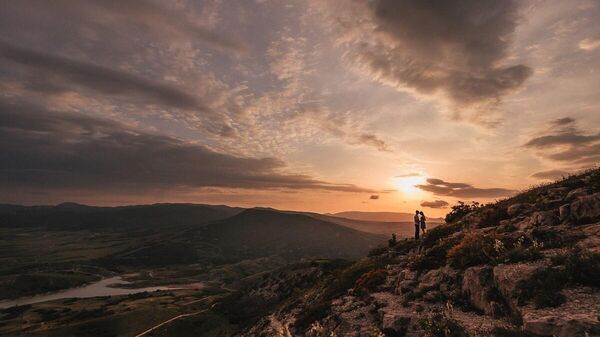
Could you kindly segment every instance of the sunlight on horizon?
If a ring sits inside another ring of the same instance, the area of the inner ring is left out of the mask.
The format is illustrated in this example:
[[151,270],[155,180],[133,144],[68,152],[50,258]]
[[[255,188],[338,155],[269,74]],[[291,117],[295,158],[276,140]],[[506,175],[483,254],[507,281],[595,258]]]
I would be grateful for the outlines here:
[[426,182],[427,177],[420,175],[415,176],[399,177],[393,178],[392,183],[393,186],[403,193],[403,195],[409,198],[417,198],[423,194],[424,192],[416,186]]

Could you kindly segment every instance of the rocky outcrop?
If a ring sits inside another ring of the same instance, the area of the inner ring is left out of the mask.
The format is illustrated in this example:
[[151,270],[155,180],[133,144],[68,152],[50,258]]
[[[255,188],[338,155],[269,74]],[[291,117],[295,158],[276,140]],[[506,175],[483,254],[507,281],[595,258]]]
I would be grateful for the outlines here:
[[[435,331],[454,336],[542,336],[575,337],[600,336],[600,293],[590,279],[598,270],[600,247],[600,169],[577,177],[568,178],[549,186],[533,189],[513,198],[472,211],[450,226],[442,226],[430,231],[419,246],[412,241],[400,242],[385,253],[368,258],[385,260],[387,265],[376,270],[385,270],[385,280],[369,292],[357,294],[350,282],[346,291],[316,307],[320,310],[315,314],[315,299],[319,299],[327,287],[304,296],[293,308],[285,308],[262,320],[263,329],[254,328],[249,336],[405,336],[416,337],[437,336]],[[573,248],[585,250],[589,265],[572,266],[578,262],[567,256]],[[298,316],[305,317],[308,310],[315,319],[308,328],[296,324]],[[548,296],[560,295],[560,300],[546,303],[539,293]],[[563,275],[573,273],[581,275]]]

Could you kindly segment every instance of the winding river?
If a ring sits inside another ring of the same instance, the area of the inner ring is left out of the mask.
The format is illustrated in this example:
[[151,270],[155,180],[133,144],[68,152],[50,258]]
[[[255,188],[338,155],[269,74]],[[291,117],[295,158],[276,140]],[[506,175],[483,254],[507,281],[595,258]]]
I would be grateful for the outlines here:
[[55,300],[71,298],[85,298],[105,296],[125,295],[146,292],[151,292],[159,290],[173,290],[182,288],[166,287],[167,286],[158,287],[134,288],[117,288],[113,286],[116,286],[130,283],[123,280],[120,275],[115,277],[107,278],[91,284],[79,287],[72,288],[56,292],[27,297],[23,297],[15,299],[0,301],[0,309],[8,308],[14,306],[31,304]]

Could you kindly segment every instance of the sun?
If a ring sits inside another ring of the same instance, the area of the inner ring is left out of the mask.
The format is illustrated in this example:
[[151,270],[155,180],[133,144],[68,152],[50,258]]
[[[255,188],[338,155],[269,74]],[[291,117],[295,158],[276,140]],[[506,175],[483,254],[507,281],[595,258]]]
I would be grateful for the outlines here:
[[422,190],[415,186],[422,184],[426,182],[426,176],[416,175],[415,176],[395,177],[393,180],[393,185],[400,191],[404,194],[408,196],[415,196],[422,193]]

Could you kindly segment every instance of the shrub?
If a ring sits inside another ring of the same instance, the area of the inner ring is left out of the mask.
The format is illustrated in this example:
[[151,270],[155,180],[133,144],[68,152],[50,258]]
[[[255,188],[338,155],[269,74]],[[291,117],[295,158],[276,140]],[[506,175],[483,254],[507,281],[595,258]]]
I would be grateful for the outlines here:
[[515,241],[509,237],[499,238],[495,234],[485,235],[477,233],[468,235],[457,245],[452,248],[448,253],[448,257],[452,266],[459,269],[465,269],[469,267],[484,264],[488,264],[495,265],[501,263],[512,263],[536,260],[543,256],[540,251],[541,246],[538,242],[529,240],[522,236]]
[[383,246],[379,246],[372,249],[367,253],[368,257],[372,257],[379,256],[383,255],[388,252],[388,248]]
[[404,240],[397,242],[392,248],[395,252],[402,255],[407,253],[413,249],[418,247],[419,246],[419,242],[415,240],[411,239],[404,239]]
[[478,225],[479,228],[491,227],[492,226],[497,226],[501,221],[510,218],[507,212],[507,208],[503,207],[499,205],[487,205],[482,213],[483,217],[481,219]]
[[421,327],[427,332],[427,336],[434,337],[468,337],[469,335],[461,325],[455,320],[451,318],[448,314],[437,313],[421,320],[420,323]]
[[386,269],[381,268],[376,270],[369,271],[360,276],[356,282],[354,287],[353,292],[358,295],[364,295],[375,291],[378,286],[384,283],[388,275]]
[[477,202],[474,201],[470,204],[466,204],[460,200],[457,204],[451,207],[451,211],[445,216],[445,222],[449,224],[459,220],[468,214],[472,212],[481,208],[481,205]]
[[431,248],[425,251],[425,253],[417,257],[413,262],[410,267],[414,270],[424,270],[435,269],[443,266],[446,264],[448,251],[457,243],[458,239],[452,239],[448,238],[442,240],[437,244]]
[[448,252],[448,257],[452,266],[456,268],[462,269],[481,264],[488,264],[494,261],[498,255],[497,251],[500,241],[489,235],[474,234],[470,234],[465,236],[459,244],[451,248]]
[[576,248],[558,256],[552,260],[552,265],[547,268],[536,273],[529,279],[521,282],[518,286],[519,292],[517,298],[520,305],[532,300],[537,308],[560,306],[567,299],[560,293],[564,287],[575,284],[597,288],[600,277],[600,254],[590,252]]
[[434,245],[440,240],[462,230],[463,226],[462,222],[457,222],[452,224],[446,224],[438,226],[428,231],[421,242],[422,246],[426,248],[432,247]]

